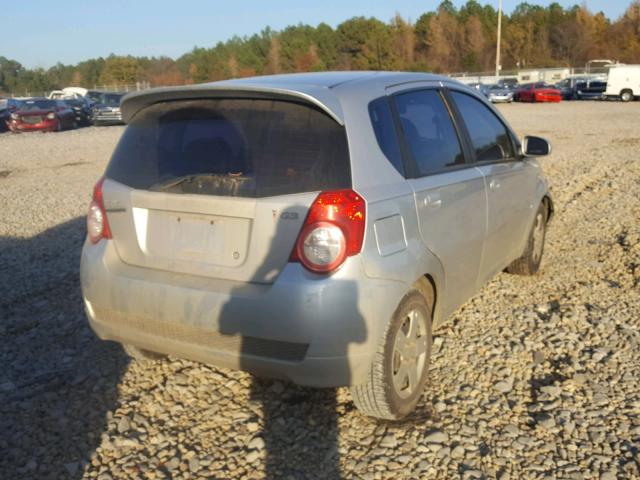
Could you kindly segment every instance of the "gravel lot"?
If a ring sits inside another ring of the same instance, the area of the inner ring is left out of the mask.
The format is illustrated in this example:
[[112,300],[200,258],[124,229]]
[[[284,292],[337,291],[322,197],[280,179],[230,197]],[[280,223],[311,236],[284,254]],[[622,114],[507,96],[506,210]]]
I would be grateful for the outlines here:
[[142,364],[129,362],[119,345],[98,341],[89,329],[82,311],[78,280],[79,253],[84,237],[84,216],[94,181],[101,175],[122,127],[92,128],[55,134],[0,134],[0,479],[69,478],[362,478],[632,479],[640,476],[640,103],[570,102],[554,105],[513,104],[500,107],[518,132],[542,135],[553,141],[554,154],[542,161],[555,197],[556,216],[549,230],[542,272],[532,279],[501,274],[454,314],[450,324],[437,332],[430,385],[415,415],[401,423],[377,423],[357,413],[346,390],[313,390],[180,360]]

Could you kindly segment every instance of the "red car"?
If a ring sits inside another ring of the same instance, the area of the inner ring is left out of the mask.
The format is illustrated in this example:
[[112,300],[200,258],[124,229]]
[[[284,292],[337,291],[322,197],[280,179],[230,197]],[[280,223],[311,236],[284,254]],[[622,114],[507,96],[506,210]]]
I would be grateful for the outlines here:
[[560,102],[562,98],[560,90],[559,90],[552,86],[543,82],[537,82],[523,85],[517,89],[516,99],[522,102]]
[[7,122],[8,128],[14,132],[39,131],[59,131],[75,127],[75,115],[72,109],[60,101],[43,98],[33,98],[21,101],[19,108],[11,113]]

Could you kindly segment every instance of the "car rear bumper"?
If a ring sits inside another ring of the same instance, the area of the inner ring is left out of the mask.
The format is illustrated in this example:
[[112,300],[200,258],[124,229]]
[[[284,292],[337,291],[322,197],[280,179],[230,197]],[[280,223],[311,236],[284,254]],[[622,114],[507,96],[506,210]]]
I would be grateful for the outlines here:
[[224,367],[248,371],[261,375],[288,379],[300,385],[327,387],[364,383],[380,337],[397,304],[408,288],[401,282],[367,278],[364,274],[359,256],[350,258],[340,270],[328,277],[311,274],[298,264],[288,263],[272,285],[261,285],[190,276],[130,266],[121,262],[112,242],[103,240],[96,245],[85,244],[81,260],[81,281],[85,307],[91,326],[100,338],[135,345],[141,348]]
[[121,119],[105,118],[94,118],[92,121],[94,125],[123,125],[124,123]]

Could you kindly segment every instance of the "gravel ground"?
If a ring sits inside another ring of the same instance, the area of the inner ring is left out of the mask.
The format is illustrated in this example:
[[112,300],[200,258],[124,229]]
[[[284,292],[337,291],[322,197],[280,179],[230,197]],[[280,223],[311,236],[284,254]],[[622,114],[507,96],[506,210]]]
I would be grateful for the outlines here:
[[518,132],[546,136],[553,142],[554,154],[542,161],[555,197],[556,216],[550,227],[541,274],[531,279],[501,274],[454,314],[450,323],[437,332],[430,384],[415,414],[403,422],[376,422],[360,415],[353,407],[347,390],[314,390],[176,359],[144,364],[129,362],[119,346],[97,340],[88,327],[82,311],[77,269],[91,187],[102,172],[122,127],[92,128],[55,134],[0,134],[0,474],[0,479],[73,478],[362,478],[632,479],[640,477],[640,166],[640,104],[569,102],[556,105],[505,105],[500,108]]

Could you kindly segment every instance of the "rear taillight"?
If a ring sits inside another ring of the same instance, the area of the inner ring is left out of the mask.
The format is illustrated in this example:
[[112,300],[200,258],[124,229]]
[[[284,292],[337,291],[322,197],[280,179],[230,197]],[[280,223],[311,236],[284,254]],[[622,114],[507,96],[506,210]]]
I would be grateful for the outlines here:
[[365,228],[365,201],[361,196],[352,190],[341,190],[320,193],[311,206],[304,224],[301,230],[290,258],[291,262],[301,262],[308,270],[318,273],[328,273],[342,265],[347,257],[360,253],[362,246]]
[[87,219],[87,227],[88,237],[91,243],[95,244],[102,239],[111,239],[112,237],[105,210],[104,205],[102,188],[104,180],[103,176],[96,184],[94,188],[92,200],[90,204]]

